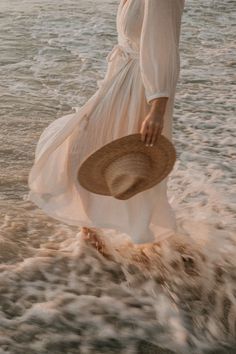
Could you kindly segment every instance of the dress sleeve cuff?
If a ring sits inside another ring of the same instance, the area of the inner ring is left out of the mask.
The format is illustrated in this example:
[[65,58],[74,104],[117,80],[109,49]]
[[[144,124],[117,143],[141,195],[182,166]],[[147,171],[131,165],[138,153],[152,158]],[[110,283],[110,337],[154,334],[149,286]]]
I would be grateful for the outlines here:
[[166,98],[170,97],[170,96],[169,92],[165,91],[166,92],[161,92],[150,95],[147,95],[146,97],[148,105],[149,103],[150,105],[150,101],[157,98],[164,97],[168,97]]

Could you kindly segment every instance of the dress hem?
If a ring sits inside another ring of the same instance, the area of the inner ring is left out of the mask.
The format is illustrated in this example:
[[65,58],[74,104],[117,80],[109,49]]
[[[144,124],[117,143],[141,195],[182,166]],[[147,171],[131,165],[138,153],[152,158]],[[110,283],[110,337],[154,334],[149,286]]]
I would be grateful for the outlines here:
[[[134,238],[122,229],[120,226],[112,224],[107,223],[103,223],[101,224],[96,221],[96,225],[91,221],[87,221],[68,219],[58,216],[52,212],[46,207],[45,207],[44,203],[40,201],[34,193],[30,192],[27,197],[27,200],[33,203],[38,207],[50,217],[57,220],[57,221],[62,222],[68,225],[74,226],[78,226],[79,228],[86,227],[90,228],[88,227],[99,229],[109,229],[121,234],[123,234],[129,237],[131,242],[135,244],[137,244],[148,243],[148,242],[135,242]],[[162,229],[165,230],[162,235],[155,236],[154,232],[149,228],[149,230],[148,231],[153,233],[153,240],[149,243],[163,241],[164,239],[168,238],[175,233],[175,230],[164,228]]]

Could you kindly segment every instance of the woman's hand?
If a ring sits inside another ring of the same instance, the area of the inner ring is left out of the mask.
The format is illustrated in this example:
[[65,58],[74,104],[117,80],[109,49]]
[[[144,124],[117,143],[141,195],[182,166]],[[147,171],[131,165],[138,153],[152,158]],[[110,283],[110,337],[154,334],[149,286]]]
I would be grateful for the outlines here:
[[168,98],[169,97],[160,97],[162,98],[158,98],[151,101],[151,107],[150,111],[143,121],[140,132],[142,141],[147,145],[145,146],[153,146],[158,140],[161,134],[163,129],[164,119],[164,115]]

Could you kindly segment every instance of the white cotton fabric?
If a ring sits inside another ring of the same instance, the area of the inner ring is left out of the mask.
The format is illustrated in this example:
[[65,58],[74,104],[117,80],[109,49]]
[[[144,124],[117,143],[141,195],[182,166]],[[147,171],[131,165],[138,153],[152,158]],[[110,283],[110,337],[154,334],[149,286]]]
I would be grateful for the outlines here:
[[141,124],[150,108],[150,102],[153,98],[162,97],[169,97],[165,114],[163,134],[171,140],[174,99],[180,64],[178,47],[180,34],[181,18],[184,6],[184,0],[122,0],[118,8],[117,21],[118,42],[107,56],[107,71],[104,79],[98,82],[98,89],[85,105],[77,108],[75,113],[69,114],[55,120],[41,133],[36,149],[35,160],[29,175],[29,199],[54,218],[71,225],[85,226],[99,228],[105,230],[112,229],[117,235],[121,233],[130,236],[134,243],[150,242],[154,240],[162,239],[173,233],[176,228],[175,216],[167,198],[167,180],[146,191],[140,193],[125,201],[118,200],[112,197],[99,195],[87,191],[78,183],[77,176],[78,169],[84,158],[105,144],[126,135],[140,132]]

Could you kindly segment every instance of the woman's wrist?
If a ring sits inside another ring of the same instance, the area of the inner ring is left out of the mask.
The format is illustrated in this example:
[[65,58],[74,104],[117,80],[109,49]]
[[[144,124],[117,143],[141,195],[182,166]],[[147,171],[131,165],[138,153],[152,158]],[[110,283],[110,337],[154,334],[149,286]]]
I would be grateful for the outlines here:
[[165,112],[168,99],[168,97],[158,97],[160,98],[156,98],[150,101],[151,108],[150,111],[151,113],[155,113],[159,115],[164,115]]

